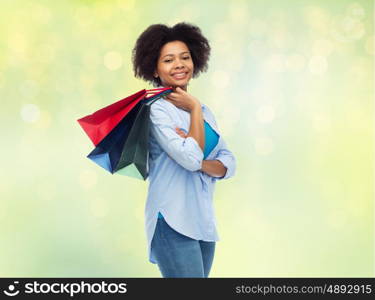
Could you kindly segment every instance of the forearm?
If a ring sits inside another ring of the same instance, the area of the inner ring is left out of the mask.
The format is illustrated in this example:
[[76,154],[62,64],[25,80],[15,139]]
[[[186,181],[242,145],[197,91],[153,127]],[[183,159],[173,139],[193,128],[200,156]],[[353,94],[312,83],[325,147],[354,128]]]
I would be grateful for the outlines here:
[[186,137],[193,137],[198,143],[203,152],[204,150],[205,143],[204,128],[203,113],[200,105],[196,105],[190,112],[190,125],[189,132]]
[[204,172],[213,177],[221,177],[225,175],[227,170],[227,169],[220,160],[203,160],[202,163],[202,167],[200,171]]

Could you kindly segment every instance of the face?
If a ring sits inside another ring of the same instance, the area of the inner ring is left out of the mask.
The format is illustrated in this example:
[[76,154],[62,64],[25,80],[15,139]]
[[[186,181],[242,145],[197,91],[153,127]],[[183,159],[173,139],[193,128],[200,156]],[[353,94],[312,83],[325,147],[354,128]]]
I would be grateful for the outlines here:
[[194,67],[190,52],[187,46],[184,42],[180,41],[173,41],[165,44],[161,49],[157,64],[157,67],[154,74],[155,77],[159,77],[163,86],[170,86],[174,87],[174,88],[178,86],[186,90],[189,81],[192,77]]

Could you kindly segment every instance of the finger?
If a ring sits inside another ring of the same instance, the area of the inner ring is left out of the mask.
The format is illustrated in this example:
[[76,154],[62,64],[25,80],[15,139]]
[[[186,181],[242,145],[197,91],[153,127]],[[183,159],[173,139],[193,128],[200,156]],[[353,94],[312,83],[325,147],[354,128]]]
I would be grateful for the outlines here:
[[179,96],[178,95],[178,93],[174,92],[172,92],[168,94],[168,96],[173,97]]
[[166,97],[165,99],[171,102],[175,101],[176,100],[170,97]]
[[183,132],[180,128],[176,127],[176,132],[181,135],[185,135],[184,130]]
[[176,129],[176,130],[179,135],[185,138],[187,135],[184,131],[179,128]]

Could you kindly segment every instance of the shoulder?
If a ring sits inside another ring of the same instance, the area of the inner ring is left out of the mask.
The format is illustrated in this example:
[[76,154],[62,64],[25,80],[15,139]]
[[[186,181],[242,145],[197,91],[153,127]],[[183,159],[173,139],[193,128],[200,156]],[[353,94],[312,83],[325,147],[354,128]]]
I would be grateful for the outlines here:
[[158,111],[170,112],[173,110],[174,106],[173,104],[166,100],[162,98],[160,98],[151,104],[151,108],[150,109],[155,112]]
[[213,112],[212,111],[207,105],[203,104],[202,105],[202,110],[204,110],[205,115],[209,117],[211,119],[216,123],[216,120]]
[[213,115],[212,111],[211,110],[207,105],[202,103],[201,106],[202,106],[202,110],[203,110],[207,113],[211,115]]

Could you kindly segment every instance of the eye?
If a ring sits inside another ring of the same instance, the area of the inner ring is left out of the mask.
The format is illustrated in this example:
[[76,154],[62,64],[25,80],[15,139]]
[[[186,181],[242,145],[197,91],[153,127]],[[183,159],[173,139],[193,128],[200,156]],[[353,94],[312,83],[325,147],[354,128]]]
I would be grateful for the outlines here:
[[184,60],[191,58],[188,56],[183,58],[184,59],[186,59]]
[[163,62],[170,62],[172,60],[166,60]]

